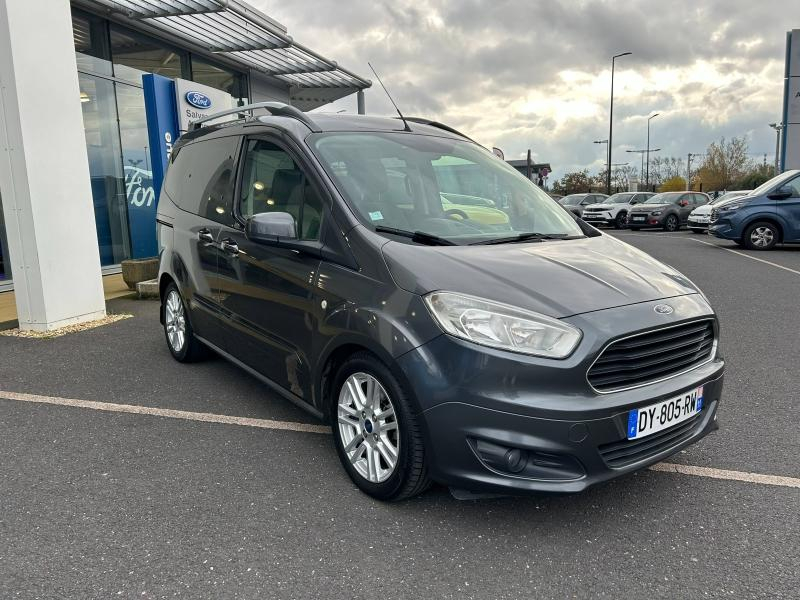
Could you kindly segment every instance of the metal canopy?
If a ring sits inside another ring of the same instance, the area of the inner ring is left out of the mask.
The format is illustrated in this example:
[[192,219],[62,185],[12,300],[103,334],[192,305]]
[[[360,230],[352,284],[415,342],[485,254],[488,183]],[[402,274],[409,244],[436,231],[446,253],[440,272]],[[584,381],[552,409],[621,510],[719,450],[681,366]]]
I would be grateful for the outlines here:
[[285,82],[290,88],[290,95],[299,99],[315,96],[334,99],[371,86],[371,82],[337,65],[335,61],[330,60],[295,42],[284,27],[259,11],[239,0],[95,0],[90,4],[157,29],[170,36],[176,36],[191,44],[228,58],[237,63]]

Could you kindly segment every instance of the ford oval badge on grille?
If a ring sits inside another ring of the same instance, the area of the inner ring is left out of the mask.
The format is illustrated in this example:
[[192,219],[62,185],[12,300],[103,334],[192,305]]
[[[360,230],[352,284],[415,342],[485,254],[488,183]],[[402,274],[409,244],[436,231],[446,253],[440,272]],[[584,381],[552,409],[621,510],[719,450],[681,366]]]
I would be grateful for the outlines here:
[[185,93],[185,100],[190,104],[195,107],[199,109],[207,109],[211,107],[212,103],[210,98],[206,95],[200,92],[194,91],[190,91]]
[[668,315],[673,313],[674,311],[673,307],[667,304],[659,304],[654,307],[654,311],[659,314]]

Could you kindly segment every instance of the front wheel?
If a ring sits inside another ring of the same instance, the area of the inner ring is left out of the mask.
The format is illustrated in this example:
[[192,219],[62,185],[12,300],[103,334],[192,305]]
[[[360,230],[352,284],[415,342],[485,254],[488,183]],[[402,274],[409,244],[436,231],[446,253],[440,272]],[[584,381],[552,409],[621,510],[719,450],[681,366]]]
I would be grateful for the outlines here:
[[622,229],[626,227],[627,223],[627,213],[621,212],[615,217],[614,225],[615,229]]
[[665,220],[664,224],[663,229],[668,232],[674,232],[678,230],[679,226],[679,221],[677,216],[673,215],[668,215]]
[[746,230],[743,237],[744,246],[749,249],[756,250],[772,250],[778,242],[780,234],[778,228],[774,224],[767,222],[758,222],[749,226]]
[[350,478],[364,492],[380,500],[396,501],[411,497],[424,491],[430,484],[427,472],[425,448],[420,425],[411,405],[408,393],[385,365],[368,352],[353,354],[339,369],[333,385],[331,402],[334,440],[339,457]]

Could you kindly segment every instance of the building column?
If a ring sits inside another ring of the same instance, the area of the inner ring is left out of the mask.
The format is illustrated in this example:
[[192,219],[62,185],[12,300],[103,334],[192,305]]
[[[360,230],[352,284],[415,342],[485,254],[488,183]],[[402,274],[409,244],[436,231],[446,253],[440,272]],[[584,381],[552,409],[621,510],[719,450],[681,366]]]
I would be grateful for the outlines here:
[[47,10],[33,10],[30,0],[1,0],[0,5],[0,187],[20,328],[45,331],[70,324],[101,318],[106,314],[103,289],[74,49],[69,0],[48,0]]

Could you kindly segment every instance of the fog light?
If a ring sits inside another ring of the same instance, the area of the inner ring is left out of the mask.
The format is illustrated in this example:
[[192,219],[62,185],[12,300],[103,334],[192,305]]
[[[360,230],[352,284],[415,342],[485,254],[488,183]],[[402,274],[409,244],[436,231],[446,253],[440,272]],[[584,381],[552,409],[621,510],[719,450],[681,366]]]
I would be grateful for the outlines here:
[[506,469],[512,473],[517,473],[521,471],[525,468],[527,461],[527,452],[516,448],[515,448],[508,451],[505,455]]

